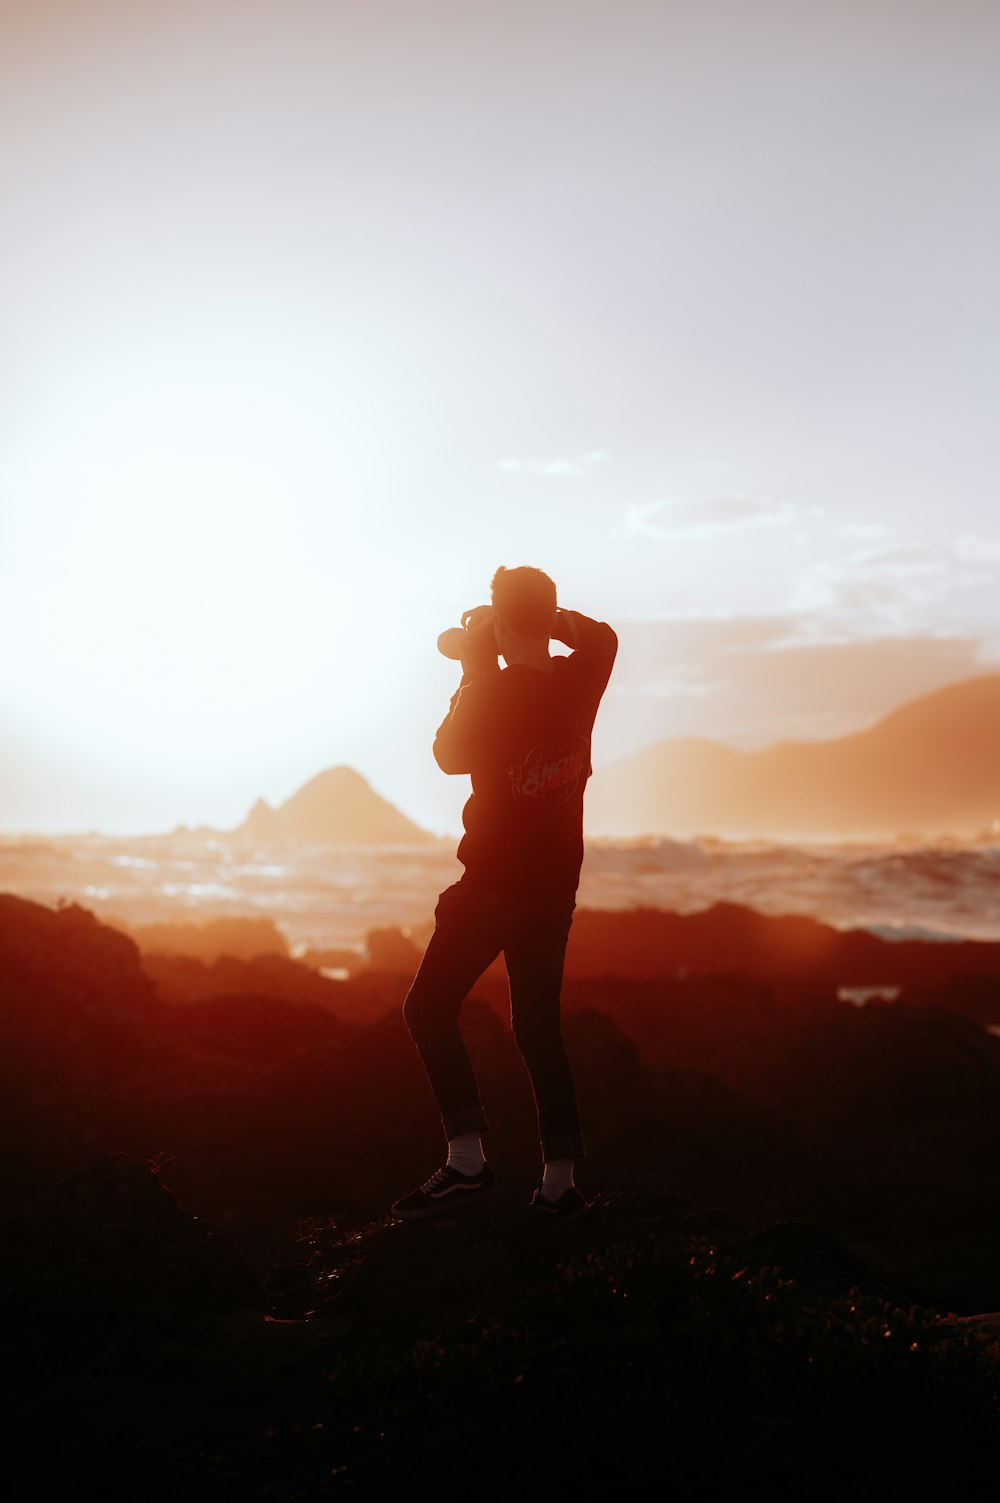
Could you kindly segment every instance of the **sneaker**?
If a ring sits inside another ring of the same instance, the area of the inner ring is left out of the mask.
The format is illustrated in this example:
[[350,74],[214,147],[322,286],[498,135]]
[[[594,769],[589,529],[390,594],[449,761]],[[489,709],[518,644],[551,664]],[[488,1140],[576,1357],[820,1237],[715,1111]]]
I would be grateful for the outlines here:
[[546,1198],[542,1192],[542,1181],[539,1180],[529,1208],[550,1217],[564,1218],[573,1217],[585,1210],[588,1203],[578,1189],[573,1185],[563,1195],[554,1201]]
[[421,1187],[392,1205],[391,1214],[401,1219],[420,1219],[441,1214],[469,1204],[496,1187],[496,1179],[488,1163],[484,1163],[483,1169],[475,1175],[466,1175],[446,1164],[435,1172]]

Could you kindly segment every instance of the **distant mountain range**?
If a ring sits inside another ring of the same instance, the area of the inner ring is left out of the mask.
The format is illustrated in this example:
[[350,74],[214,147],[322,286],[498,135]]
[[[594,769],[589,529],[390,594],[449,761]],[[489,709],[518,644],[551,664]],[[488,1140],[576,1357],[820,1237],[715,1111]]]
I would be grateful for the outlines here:
[[669,739],[605,766],[594,774],[586,795],[586,824],[589,835],[634,836],[648,833],[837,838],[891,837],[901,833],[976,835],[1000,818],[1000,674],[991,674],[954,684],[906,703],[864,731],[821,742],[784,742],[750,753],[703,738]]

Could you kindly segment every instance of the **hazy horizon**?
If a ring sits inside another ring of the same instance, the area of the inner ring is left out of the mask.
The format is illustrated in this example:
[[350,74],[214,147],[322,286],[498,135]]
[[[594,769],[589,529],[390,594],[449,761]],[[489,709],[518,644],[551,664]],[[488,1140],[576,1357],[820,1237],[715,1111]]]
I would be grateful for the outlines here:
[[[911,814],[890,811],[902,789],[897,768],[899,731],[880,747],[871,746],[863,760],[851,753],[836,788],[827,783],[836,763],[799,764],[797,749],[814,746],[838,757],[841,737],[796,737],[773,741],[759,747],[734,746],[722,738],[677,735],[640,748],[640,752],[680,752],[685,760],[661,787],[653,766],[642,767],[641,755],[595,761],[596,786],[585,802],[584,829],[588,839],[630,842],[658,835],[684,840],[708,836],[722,840],[816,843],[916,839],[979,839],[988,830],[1000,829],[1000,787],[989,771],[1000,706],[1000,672],[941,686],[961,690],[961,714],[953,698],[935,708],[936,693],[909,699],[846,734],[873,729],[897,709],[920,710],[922,744],[911,747],[902,810],[909,804]],[[466,776],[449,780],[459,794],[453,825],[431,828],[376,786],[364,768],[340,763],[314,770],[285,793],[263,802],[276,811],[306,788],[344,770],[358,774],[378,800],[385,801],[423,834],[449,843],[462,833],[461,807],[470,790]],[[0,839],[27,836],[157,837],[204,827],[218,834],[234,833],[255,812],[250,805],[230,826],[181,818],[168,829],[119,830],[28,826],[0,829]],[[730,764],[728,783],[717,784],[718,763],[702,768],[691,753],[703,742],[724,751],[765,752],[770,758],[770,792],[756,785],[761,770],[748,763],[743,777],[733,783],[738,764]],[[824,828],[820,808],[833,794],[842,816],[855,802],[887,808],[888,820],[880,830]],[[797,831],[778,805],[783,782],[814,778],[819,771],[821,784],[805,796],[802,813],[814,812]],[[324,824],[345,844],[343,818],[364,825],[369,816],[366,801],[335,813],[346,792],[327,783],[330,796],[322,806]],[[922,819],[912,813],[914,799],[928,798],[939,814]],[[985,679],[996,686],[996,704],[973,691]],[[380,832],[371,836],[376,847],[387,840],[380,815],[373,815]],[[762,821],[751,828],[739,823],[753,809]],[[624,801],[612,792],[624,776]],[[321,845],[332,836],[316,831],[315,840]],[[715,820],[707,814],[719,799]],[[733,822],[735,808],[747,811]],[[302,825],[301,806],[295,829]]]

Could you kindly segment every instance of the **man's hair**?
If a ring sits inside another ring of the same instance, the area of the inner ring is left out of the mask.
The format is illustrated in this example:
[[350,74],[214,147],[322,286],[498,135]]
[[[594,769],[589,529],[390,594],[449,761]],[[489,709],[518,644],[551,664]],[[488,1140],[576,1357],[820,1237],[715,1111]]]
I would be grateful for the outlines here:
[[513,632],[520,636],[548,638],[557,606],[556,586],[550,577],[541,570],[530,565],[509,569],[501,565],[494,574],[491,585],[491,595],[494,611],[503,616]]

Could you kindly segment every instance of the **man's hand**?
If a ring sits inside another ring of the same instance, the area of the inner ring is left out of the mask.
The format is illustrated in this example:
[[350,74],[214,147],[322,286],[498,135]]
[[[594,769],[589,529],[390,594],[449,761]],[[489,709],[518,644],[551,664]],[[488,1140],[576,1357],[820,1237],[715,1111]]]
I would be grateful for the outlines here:
[[493,621],[493,607],[486,605],[481,605],[462,612],[461,625],[468,630],[473,630],[478,626],[485,627],[486,623]]
[[464,672],[496,673],[500,672],[498,663],[499,649],[496,640],[493,609],[489,606],[479,606],[463,612],[462,623],[466,637],[461,644],[461,661]]
[[551,634],[553,640],[561,642],[572,649],[576,649],[579,644],[579,632],[574,617],[574,612],[559,608],[556,612]]

